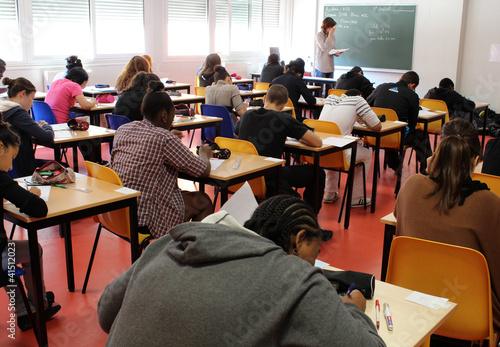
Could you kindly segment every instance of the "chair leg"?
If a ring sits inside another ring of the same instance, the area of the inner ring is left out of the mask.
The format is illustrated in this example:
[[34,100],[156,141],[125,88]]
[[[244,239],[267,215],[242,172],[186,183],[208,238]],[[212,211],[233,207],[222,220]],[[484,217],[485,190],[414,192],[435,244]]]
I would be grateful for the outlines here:
[[[341,221],[342,214],[344,207],[346,199],[348,187],[346,186],[345,190],[344,188],[344,193],[343,195],[341,207],[338,219],[338,223],[342,222]],[[339,180],[340,182],[340,178],[339,176]],[[340,172],[339,175],[340,177]],[[348,179],[349,181],[349,176]]]
[[408,167],[410,165],[412,156],[413,154],[413,150],[414,152],[413,147],[410,152],[410,156],[408,162]]
[[220,191],[218,187],[214,187],[214,198],[213,207],[215,211],[215,208],[217,201],[218,196]]
[[191,137],[189,149],[190,147],[191,149],[193,141],[196,130],[197,129],[194,129],[192,134]]
[[9,240],[12,240],[13,238],[14,233],[16,228],[16,224],[13,224],[12,227],[11,232],[9,238]]
[[437,144],[438,134],[434,134],[434,151],[436,150],[437,146]]
[[365,168],[365,166],[364,162],[360,165],[362,165],[363,175],[363,184],[364,202],[364,208],[366,211],[367,206],[366,199],[367,201],[366,186]]
[[30,303],[27,297],[24,286],[22,282],[19,277],[15,277],[15,280],[19,291],[20,291],[22,299],[26,309],[29,321],[30,321],[33,330],[38,343],[38,335],[34,317],[33,313],[31,309]]
[[102,225],[100,222],[96,233],[96,235],[95,240],[92,251],[87,271],[82,290],[83,295],[86,291],[87,286],[90,275],[91,270],[93,263],[100,235],[102,229]]

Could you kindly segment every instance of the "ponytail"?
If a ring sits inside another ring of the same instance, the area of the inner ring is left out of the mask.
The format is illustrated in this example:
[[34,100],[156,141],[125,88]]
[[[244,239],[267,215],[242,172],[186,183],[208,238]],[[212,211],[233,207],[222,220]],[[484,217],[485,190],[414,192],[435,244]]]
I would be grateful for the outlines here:
[[4,85],[8,85],[8,97],[11,98],[15,97],[18,94],[24,90],[26,94],[30,94],[37,91],[35,87],[28,79],[21,77],[14,79],[12,79],[8,77],[4,77],[2,81]]

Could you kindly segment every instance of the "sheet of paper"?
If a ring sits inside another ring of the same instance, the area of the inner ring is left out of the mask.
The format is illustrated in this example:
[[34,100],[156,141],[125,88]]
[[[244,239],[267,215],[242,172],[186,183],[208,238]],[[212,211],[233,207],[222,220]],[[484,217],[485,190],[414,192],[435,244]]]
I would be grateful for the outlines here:
[[137,192],[136,190],[129,188],[125,187],[121,187],[123,188],[117,189],[114,191],[117,192],[125,194],[129,194]]
[[326,268],[324,267],[331,265],[327,263],[317,259],[316,258],[314,266],[321,268]]
[[342,147],[355,141],[359,140],[360,139],[353,137],[349,136],[347,137],[347,136],[342,138],[336,137],[329,137],[323,140],[323,144],[336,146],[337,147]]
[[449,307],[448,299],[446,298],[438,297],[415,291],[405,298],[405,300],[419,304],[436,310],[442,307],[445,308]]
[[287,137],[286,142],[286,144],[300,144],[300,141],[297,140],[289,137]]
[[241,188],[237,191],[231,197],[220,209],[229,213],[239,224],[243,225],[252,215],[258,204],[254,196],[251,188],[248,182],[245,182]]
[[366,124],[362,124],[357,122],[355,122],[355,126],[366,127]]
[[211,171],[215,171],[224,161],[223,159],[211,158],[210,161],[211,167]]
[[430,111],[430,109],[424,106],[420,105],[420,108],[425,111]]
[[407,122],[399,121],[394,121],[394,123],[400,124],[404,124]]
[[195,117],[183,116],[175,115],[174,118],[173,122],[175,123],[176,122],[182,122],[191,120]]
[[419,112],[419,116],[436,116],[436,113],[434,111],[426,110],[420,110]]
[[40,198],[41,197],[44,201],[48,202],[49,200],[51,190],[52,186],[50,185],[45,185],[43,186],[37,186],[37,188],[39,188],[41,192]]
[[280,161],[283,159],[280,159],[272,157],[268,157],[264,160],[271,161],[276,161],[274,162],[278,161]]
[[332,55],[337,53],[341,53],[345,52],[349,50],[349,48],[345,48],[347,49],[333,49],[329,51],[329,54]]

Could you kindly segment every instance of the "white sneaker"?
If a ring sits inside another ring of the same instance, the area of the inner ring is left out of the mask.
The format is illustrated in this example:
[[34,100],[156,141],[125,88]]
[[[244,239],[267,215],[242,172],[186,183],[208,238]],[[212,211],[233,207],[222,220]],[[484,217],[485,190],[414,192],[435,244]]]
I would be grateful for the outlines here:
[[323,198],[323,202],[327,203],[331,203],[339,198],[339,192],[334,192],[336,193],[325,193]]
[[[357,198],[352,200],[351,205],[352,208],[363,207],[364,207],[364,199],[362,196],[361,198]],[[371,199],[369,198],[366,199],[366,204],[367,206],[371,205]]]

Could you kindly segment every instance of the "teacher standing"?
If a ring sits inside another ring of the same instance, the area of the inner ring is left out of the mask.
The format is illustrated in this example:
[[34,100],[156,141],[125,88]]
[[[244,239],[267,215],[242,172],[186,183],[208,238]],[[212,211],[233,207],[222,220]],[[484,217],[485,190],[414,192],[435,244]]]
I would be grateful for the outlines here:
[[[321,31],[316,34],[316,47],[317,47],[315,59],[315,67],[316,77],[333,78],[334,64],[334,60],[333,56],[339,56],[341,53],[331,54],[329,52],[336,47],[335,36],[334,34],[337,24],[331,17],[327,17],[322,21]],[[325,96],[326,97],[329,89],[333,88],[333,85],[326,85]]]

